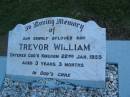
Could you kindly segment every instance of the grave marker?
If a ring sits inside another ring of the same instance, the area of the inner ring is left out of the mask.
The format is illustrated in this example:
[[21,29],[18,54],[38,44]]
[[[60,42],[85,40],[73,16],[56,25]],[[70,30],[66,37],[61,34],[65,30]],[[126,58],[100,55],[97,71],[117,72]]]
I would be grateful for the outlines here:
[[36,20],[31,22],[24,25],[20,24],[16,26],[13,30],[9,32],[8,46],[7,69],[7,74],[9,75],[20,76],[36,78],[52,78],[60,80],[67,82],[71,82],[77,84],[77,85],[90,86],[94,87],[96,83],[98,85],[103,88],[105,81],[105,76],[106,54],[106,33],[105,28],[100,27],[93,21],[84,22],[77,20],[69,18],[59,17],[48,17],[50,18],[45,18]]

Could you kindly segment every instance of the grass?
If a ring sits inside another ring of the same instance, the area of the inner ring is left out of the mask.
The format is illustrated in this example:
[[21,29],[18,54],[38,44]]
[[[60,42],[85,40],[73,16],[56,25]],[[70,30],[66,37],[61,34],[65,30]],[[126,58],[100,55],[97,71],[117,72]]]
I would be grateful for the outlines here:
[[86,22],[87,21],[91,19],[96,21],[100,26],[105,27],[106,27],[108,32],[108,36],[114,38],[125,37],[126,39],[130,39],[130,0],[0,0],[0,35],[5,34],[7,34],[9,30],[13,29],[17,24],[24,24],[36,19],[53,16],[61,16],[75,18],[75,19],[79,19]]

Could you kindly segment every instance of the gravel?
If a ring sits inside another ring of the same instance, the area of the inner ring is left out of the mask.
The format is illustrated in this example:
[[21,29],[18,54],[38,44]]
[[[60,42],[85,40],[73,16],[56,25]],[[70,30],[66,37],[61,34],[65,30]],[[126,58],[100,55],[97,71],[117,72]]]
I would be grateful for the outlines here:
[[66,88],[66,87],[53,88],[49,88],[44,84],[46,84],[45,81],[41,80],[39,80],[31,82],[26,82],[14,81],[7,77],[5,79],[2,89],[0,91],[0,97],[119,97],[118,80],[118,66],[115,64],[107,64],[106,69],[106,85],[104,89],[96,88],[92,88],[88,87],[72,86]]

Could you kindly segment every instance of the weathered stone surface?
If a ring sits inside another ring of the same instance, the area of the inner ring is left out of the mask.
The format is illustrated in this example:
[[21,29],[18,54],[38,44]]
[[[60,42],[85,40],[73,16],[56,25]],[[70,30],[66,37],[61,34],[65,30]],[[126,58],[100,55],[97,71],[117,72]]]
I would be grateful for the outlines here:
[[87,86],[91,84],[91,86],[96,86],[96,84],[99,84],[99,86],[104,86],[105,79],[105,75],[106,53],[106,37],[105,28],[100,27],[93,21],[84,22],[77,20],[69,18],[59,17],[48,17],[50,18],[45,18],[33,21],[27,24],[23,25],[20,24],[16,26],[13,30],[9,32],[8,50],[7,65],[7,74],[9,75],[29,77],[54,78],[59,80],[59,79],[65,82],[71,82],[76,84],[77,85]]

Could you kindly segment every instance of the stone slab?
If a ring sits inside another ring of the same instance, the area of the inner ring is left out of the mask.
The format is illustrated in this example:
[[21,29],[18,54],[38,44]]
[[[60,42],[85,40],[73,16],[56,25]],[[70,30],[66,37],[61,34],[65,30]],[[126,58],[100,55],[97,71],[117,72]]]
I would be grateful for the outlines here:
[[62,80],[69,83],[73,82],[78,85],[85,86],[87,86],[87,83],[94,83],[90,85],[95,86],[94,84],[98,84],[99,82],[99,86],[104,87],[105,85],[105,76],[106,54],[106,29],[99,26],[93,21],[84,22],[79,20],[74,19],[65,17],[47,17],[49,18],[38,19],[24,25],[20,24],[16,25],[14,29],[9,32],[8,46],[7,69],[7,73],[8,75],[33,77],[34,78],[40,77],[43,78],[53,78],[58,80]]

